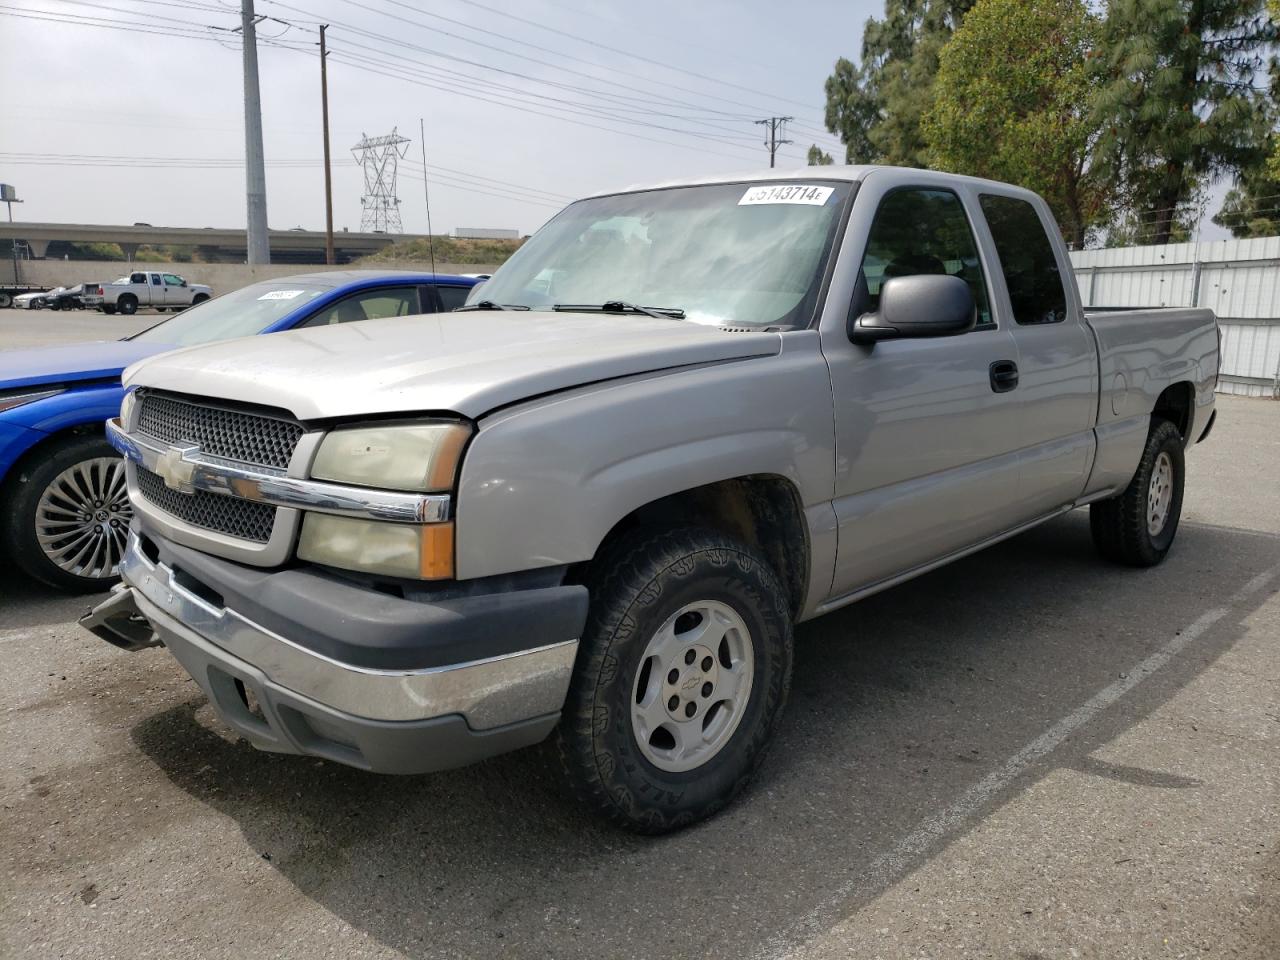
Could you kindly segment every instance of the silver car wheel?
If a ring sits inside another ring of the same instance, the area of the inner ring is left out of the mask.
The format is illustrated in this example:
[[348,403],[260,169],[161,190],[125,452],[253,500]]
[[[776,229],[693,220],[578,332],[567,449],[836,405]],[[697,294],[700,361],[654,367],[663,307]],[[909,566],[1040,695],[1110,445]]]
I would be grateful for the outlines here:
[[685,605],[669,618],[650,640],[642,657],[632,692],[632,732],[643,756],[656,767],[669,772],[687,772],[708,762],[728,743],[743,717],[751,695],[754,667],[754,653],[751,635],[742,617],[730,606],[720,601],[704,600]]
[[35,521],[37,541],[44,555],[62,571],[89,579],[109,579],[117,575],[118,566],[124,554],[128,527],[133,514],[127,498],[124,461],[118,458],[100,457],[79,462],[58,474],[43,492],[36,509]]
[[1150,536],[1155,537],[1161,533],[1167,522],[1173,497],[1173,467],[1171,458],[1167,452],[1160,453],[1152,470],[1147,501],[1147,528]]

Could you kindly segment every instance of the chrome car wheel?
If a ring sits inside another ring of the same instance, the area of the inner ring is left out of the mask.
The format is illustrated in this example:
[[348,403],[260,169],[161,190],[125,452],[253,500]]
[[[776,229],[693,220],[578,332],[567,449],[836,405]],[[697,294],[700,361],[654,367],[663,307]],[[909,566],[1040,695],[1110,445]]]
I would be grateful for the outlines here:
[[43,554],[61,570],[76,576],[92,579],[109,579],[115,576],[124,553],[128,527],[132,517],[126,489],[124,461],[118,458],[100,457],[79,462],[60,472],[44,490],[37,505],[35,520],[37,541]]
[[711,760],[728,742],[742,719],[752,691],[754,654],[751,635],[742,617],[732,607],[720,601],[704,600],[685,605],[666,621],[647,644],[633,689],[631,717],[634,736],[643,756],[657,768],[672,772],[689,771]]
[[1147,526],[1149,535],[1154,537],[1159,535],[1167,522],[1173,497],[1173,467],[1171,458],[1167,452],[1161,452],[1158,457],[1152,470],[1147,501]]

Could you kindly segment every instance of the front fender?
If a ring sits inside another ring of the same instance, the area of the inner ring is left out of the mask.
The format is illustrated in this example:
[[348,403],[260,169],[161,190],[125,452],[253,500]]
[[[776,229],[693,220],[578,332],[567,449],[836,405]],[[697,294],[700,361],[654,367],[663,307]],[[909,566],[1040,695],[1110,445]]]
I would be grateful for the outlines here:
[[615,524],[639,507],[675,493],[734,477],[765,474],[788,478],[798,490],[805,508],[831,500],[834,469],[832,400],[828,373],[814,332],[800,331],[784,335],[780,354],[643,376],[582,388],[503,411],[482,420],[464,458],[458,489],[456,521],[457,576],[466,579],[589,560]]
[[0,478],[4,475],[23,454],[50,436],[69,429],[89,426],[102,429],[106,420],[119,414],[124,388],[118,384],[100,384],[92,386],[69,389],[52,397],[14,408],[0,416]]

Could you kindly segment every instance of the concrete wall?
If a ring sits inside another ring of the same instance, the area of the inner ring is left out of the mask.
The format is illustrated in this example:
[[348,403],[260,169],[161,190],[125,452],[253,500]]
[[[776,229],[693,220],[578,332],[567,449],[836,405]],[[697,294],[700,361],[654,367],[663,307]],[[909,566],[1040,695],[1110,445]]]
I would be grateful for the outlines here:
[[1222,336],[1222,369],[1219,392],[1280,399],[1280,237],[1076,251],[1071,254],[1082,299],[1086,306],[1196,306],[1213,308],[1218,318]]
[[[284,265],[252,266],[244,264],[160,263],[94,261],[24,260],[19,262],[19,274],[22,283],[49,287],[68,286],[90,281],[109,281],[135,270],[162,270],[178,274],[190,282],[208,284],[216,294],[228,293],[257,281],[313,272],[354,269],[351,265]],[[497,266],[478,264],[447,264],[437,262],[435,272],[452,274],[471,273],[492,273]],[[430,273],[429,264],[416,263],[378,263],[376,269],[401,269]],[[11,263],[0,262],[0,282],[11,281]]]

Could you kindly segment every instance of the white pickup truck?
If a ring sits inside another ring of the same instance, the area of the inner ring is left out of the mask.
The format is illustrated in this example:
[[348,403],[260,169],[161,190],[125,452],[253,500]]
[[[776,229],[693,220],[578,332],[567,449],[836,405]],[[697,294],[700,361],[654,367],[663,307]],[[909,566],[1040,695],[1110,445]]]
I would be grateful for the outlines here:
[[140,307],[152,307],[158,312],[168,310],[177,311],[210,299],[213,290],[207,285],[191,284],[176,274],[163,272],[139,271],[94,288],[90,288],[81,299],[88,309],[100,309],[107,314],[119,313],[132,316]]
[[395,774],[439,770],[552,738],[577,795],[613,822],[644,833],[670,830],[711,814],[731,799],[758,765],[789,693],[794,626],[1087,504],[1096,547],[1107,561],[1144,568],[1166,557],[1178,528],[1186,452],[1212,429],[1219,345],[1213,312],[1196,308],[1085,313],[1058,228],[1041,198],[1010,185],[912,169],[832,166],[663,184],[581,199],[544,226],[456,312],[314,328],[188,349],[146,360],[125,371],[125,404],[108,437],[123,455],[135,518],[117,592],[83,621],[93,632],[126,649],[163,643],[198,682],[226,722],[256,746]]

